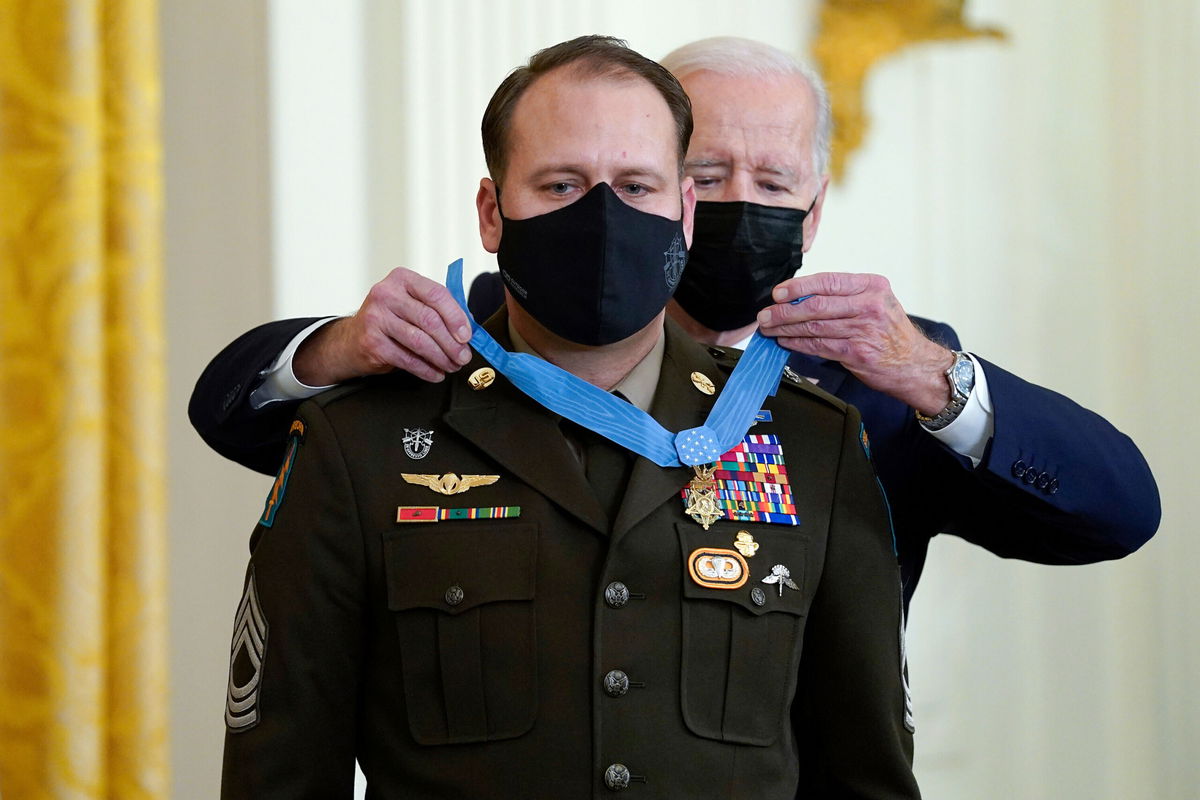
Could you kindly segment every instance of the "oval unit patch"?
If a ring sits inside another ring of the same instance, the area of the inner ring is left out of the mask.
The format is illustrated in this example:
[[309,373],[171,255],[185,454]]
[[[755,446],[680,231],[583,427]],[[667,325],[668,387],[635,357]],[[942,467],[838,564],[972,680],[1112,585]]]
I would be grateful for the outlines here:
[[749,570],[745,559],[736,551],[717,548],[699,548],[691,553],[688,559],[688,567],[691,578],[698,584],[707,588],[722,589],[737,589],[746,583]]

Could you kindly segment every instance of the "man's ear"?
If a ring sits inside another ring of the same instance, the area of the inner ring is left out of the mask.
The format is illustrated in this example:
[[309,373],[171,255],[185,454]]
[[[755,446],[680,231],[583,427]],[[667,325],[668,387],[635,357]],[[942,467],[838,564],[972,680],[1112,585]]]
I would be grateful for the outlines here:
[[680,186],[681,190],[682,220],[686,247],[690,249],[693,236],[694,222],[694,214],[696,203],[696,198],[693,178],[689,176],[683,179]]
[[812,245],[818,230],[825,197],[830,178],[829,174],[822,177],[819,191],[809,212],[804,219],[803,228],[803,252],[807,253]]
[[485,250],[490,253],[497,253],[502,233],[502,224],[497,197],[497,186],[491,178],[482,178],[476,198],[476,203],[481,243]]

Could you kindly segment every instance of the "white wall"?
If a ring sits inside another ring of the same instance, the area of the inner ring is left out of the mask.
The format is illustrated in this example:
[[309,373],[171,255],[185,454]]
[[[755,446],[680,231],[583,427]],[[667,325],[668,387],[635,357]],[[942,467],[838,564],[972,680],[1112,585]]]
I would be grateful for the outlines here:
[[[1111,565],[1057,569],[1000,560],[950,537],[935,542],[910,620],[910,657],[917,704],[917,769],[927,798],[1188,798],[1200,784],[1200,771],[1189,745],[1200,736],[1193,680],[1200,672],[1199,593],[1191,584],[1200,546],[1184,527],[1193,474],[1186,455],[1200,446],[1194,421],[1179,410],[1200,388],[1194,369],[1200,279],[1197,275],[1200,106],[1190,77],[1200,58],[1200,14],[1193,0],[1167,0],[1151,6],[1101,0],[1083,10],[1028,0],[972,0],[973,19],[1007,29],[1010,40],[929,45],[904,52],[878,68],[867,88],[875,125],[842,184],[833,190],[806,270],[850,269],[886,273],[910,312],[952,322],[970,349],[1104,413],[1141,445],[1159,479],[1166,514],[1160,535],[1136,555]],[[222,706],[230,622],[245,565],[245,543],[268,483],[206,451],[180,416],[191,384],[208,357],[238,332],[269,316],[350,311],[372,282],[401,263],[441,279],[447,262],[464,255],[469,273],[493,267],[478,243],[472,200],[483,168],[477,128],[486,100],[505,72],[539,47],[583,32],[613,32],[652,57],[699,37],[733,32],[801,52],[810,35],[812,3],[644,2],[285,0],[206,4],[164,0],[171,373],[174,690],[176,797],[213,797],[219,773]]]
[[232,465],[206,448],[187,423],[186,408],[192,385],[209,359],[236,334],[269,317],[271,304],[270,202],[265,3],[260,0],[210,0],[204,3],[171,0],[160,4],[162,43],[166,193],[165,242],[167,285],[171,685],[173,797],[189,800],[219,796],[224,703],[232,625],[248,555],[247,541],[271,480]]
[[918,720],[917,769],[928,798],[1191,798],[1200,784],[1194,752],[1198,706],[1190,677],[1200,674],[1200,641],[1189,622],[1200,608],[1200,595],[1189,580],[1200,552],[1185,523],[1193,474],[1186,454],[1200,444],[1195,421],[1175,410],[1200,388],[1188,354],[1200,341],[1194,310],[1200,307],[1200,280],[1192,266],[1200,244],[1193,220],[1200,209],[1193,187],[1200,176],[1200,101],[1188,77],[1200,59],[1200,13],[1191,1],[1140,7],[1118,2],[1090,4],[1087,13],[1066,14],[1063,5],[1020,0],[971,3],[975,20],[1007,29],[1009,41],[923,45],[882,64],[867,87],[876,125],[842,185],[831,194],[809,269],[870,269],[888,274],[909,311],[952,322],[969,348],[1029,379],[1057,389],[1104,415],[1139,442],[1158,478],[1165,510],[1162,530],[1142,551],[1121,562],[1087,567],[1047,567],[1003,561],[949,536],[935,541],[910,619],[910,657]]

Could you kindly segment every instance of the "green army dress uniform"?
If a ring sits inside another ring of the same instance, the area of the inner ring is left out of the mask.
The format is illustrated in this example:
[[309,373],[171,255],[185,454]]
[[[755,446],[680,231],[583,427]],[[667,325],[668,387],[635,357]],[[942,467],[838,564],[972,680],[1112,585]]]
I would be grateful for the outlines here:
[[[222,797],[350,798],[356,757],[369,781],[368,798],[670,798],[917,797],[902,664],[900,586],[885,504],[860,440],[858,412],[810,386],[787,382],[764,404],[772,417],[751,432],[776,434],[783,446],[800,525],[716,521],[707,531],[685,514],[680,491],[695,476],[691,468],[663,468],[637,457],[615,519],[608,519],[557,416],[529,400],[502,377],[476,391],[466,378],[484,364],[479,359],[438,385],[399,375],[371,379],[321,395],[301,407],[284,467],[255,534],[232,650]],[[650,412],[670,431],[702,424],[715,398],[694,388],[691,373],[707,375],[720,388],[735,362],[720,351],[699,346],[668,321],[661,373]],[[732,550],[740,532],[757,542],[743,586],[704,586],[689,573],[689,557],[701,548]],[[398,507],[519,509],[517,517],[397,523]],[[402,475],[499,477],[452,496],[405,480]],[[764,582],[777,564],[787,568],[791,585]],[[503,312],[487,325],[494,335],[507,329]]]

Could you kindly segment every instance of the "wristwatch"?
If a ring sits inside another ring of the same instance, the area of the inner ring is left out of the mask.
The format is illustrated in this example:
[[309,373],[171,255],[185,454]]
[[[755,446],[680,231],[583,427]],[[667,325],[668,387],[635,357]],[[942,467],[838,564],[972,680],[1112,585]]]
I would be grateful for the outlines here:
[[974,363],[965,352],[954,351],[955,361],[945,373],[950,389],[950,399],[946,407],[932,417],[924,415],[919,410],[914,410],[916,417],[927,430],[936,431],[946,427],[957,418],[966,405],[975,383],[975,374]]

